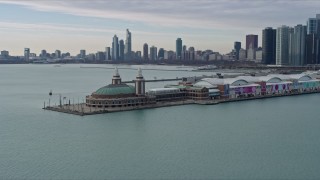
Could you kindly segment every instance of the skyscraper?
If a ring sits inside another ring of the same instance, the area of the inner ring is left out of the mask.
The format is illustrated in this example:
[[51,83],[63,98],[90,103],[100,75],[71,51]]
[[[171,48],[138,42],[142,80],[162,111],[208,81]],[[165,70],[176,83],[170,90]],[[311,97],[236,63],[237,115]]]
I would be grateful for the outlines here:
[[106,47],[105,56],[106,61],[107,60],[111,60],[111,48],[110,47]]
[[80,58],[85,58],[86,56],[86,50],[80,50]]
[[156,61],[157,59],[157,47],[153,46],[150,48],[150,60],[152,61]]
[[125,53],[125,58],[126,60],[130,60],[131,56],[132,46],[131,35],[131,31],[130,33],[129,29],[126,30],[126,35],[125,48],[124,55]]
[[276,29],[270,28],[272,27],[268,27],[264,29],[262,33],[262,63],[267,64],[276,64]]
[[113,38],[112,48],[113,52],[112,53],[112,60],[119,60],[119,47],[118,38],[115,34]]
[[61,58],[61,51],[60,50],[56,50],[55,53],[55,58]]
[[179,37],[176,41],[176,59],[181,60],[181,59],[182,55],[181,57],[182,49],[182,39],[180,38]]
[[239,52],[241,48],[241,42],[234,42],[235,57],[236,60],[239,60]]
[[258,47],[258,35],[249,34],[251,35],[246,35],[246,49],[247,51],[250,47],[250,44],[253,49],[257,49]]
[[311,33],[313,34],[308,34],[306,37],[306,63],[309,64],[319,64],[320,62],[320,41],[319,37],[316,36],[318,35]]
[[317,32],[317,18],[309,18],[307,21],[307,34],[316,34]]
[[29,48],[25,48],[24,51],[24,57],[25,61],[29,62],[30,54],[30,49]]
[[121,40],[119,42],[119,60],[124,60],[124,53],[125,47],[124,42],[125,41]]
[[290,38],[289,40],[289,35],[292,30],[293,29],[289,27],[284,25],[282,26],[277,28],[276,41],[276,64],[279,65],[288,65],[289,63],[289,44]]
[[289,56],[290,54],[289,64],[295,66],[301,66],[305,64],[305,43],[306,39],[305,39],[307,32],[307,27],[302,25],[298,25],[294,27],[294,31],[290,33],[290,43]]
[[40,57],[41,56],[43,58],[47,58],[47,54],[46,50],[42,50],[41,53]]
[[149,49],[148,50],[148,45],[146,42],[143,46],[143,60],[148,60],[149,58],[148,59],[149,51],[148,53]]
[[160,48],[158,52],[158,58],[159,60],[163,60],[164,58],[164,49],[162,48]]

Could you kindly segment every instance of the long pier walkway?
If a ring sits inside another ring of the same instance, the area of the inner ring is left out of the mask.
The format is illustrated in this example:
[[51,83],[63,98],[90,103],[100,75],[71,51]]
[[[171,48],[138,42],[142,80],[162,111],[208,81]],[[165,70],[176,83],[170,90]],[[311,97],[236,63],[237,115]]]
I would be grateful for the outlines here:
[[196,104],[203,105],[214,105],[222,103],[234,102],[241,101],[261,99],[270,98],[301,95],[307,94],[320,93],[320,90],[312,90],[314,91],[310,91],[299,93],[278,94],[268,95],[263,95],[251,97],[236,98],[230,99],[223,99],[205,100],[197,101],[189,99],[185,99],[180,101],[158,102],[156,104],[152,104],[141,106],[119,107],[111,108],[107,108],[89,107],[84,104],[86,103],[74,104],[70,104],[72,105],[67,104],[60,106],[48,106],[43,108],[43,109],[48,110],[77,115],[83,116],[88,115],[90,115],[108,113],[126,111],[155,108],[175,106],[184,105]]

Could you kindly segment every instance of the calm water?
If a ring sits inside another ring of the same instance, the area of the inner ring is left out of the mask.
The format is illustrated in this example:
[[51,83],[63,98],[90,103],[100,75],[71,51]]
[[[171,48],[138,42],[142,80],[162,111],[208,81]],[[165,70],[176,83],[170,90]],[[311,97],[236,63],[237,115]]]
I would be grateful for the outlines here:
[[[194,179],[232,179],[320,179],[320,132],[319,103],[320,95],[308,95],[231,103],[212,106],[191,105],[88,116],[82,117],[41,110],[44,100],[48,101],[48,92],[60,93],[72,101],[81,101],[84,96],[104,85],[110,83],[113,70],[80,68],[80,65],[63,65],[59,68],[52,65],[0,65],[0,179],[138,179],[183,179],[187,178]],[[172,72],[150,70],[142,72],[146,79],[179,77],[187,75],[201,75],[206,73],[184,72]],[[126,70],[120,69],[120,74],[124,80],[131,80],[137,74],[135,70]],[[148,87],[162,87],[165,83],[149,83]],[[146,66],[142,68],[168,68],[175,69],[175,67],[166,67]],[[58,103],[58,95],[51,98],[51,103]],[[138,66],[120,66],[136,68]],[[113,67],[111,66],[100,65],[100,67]]]

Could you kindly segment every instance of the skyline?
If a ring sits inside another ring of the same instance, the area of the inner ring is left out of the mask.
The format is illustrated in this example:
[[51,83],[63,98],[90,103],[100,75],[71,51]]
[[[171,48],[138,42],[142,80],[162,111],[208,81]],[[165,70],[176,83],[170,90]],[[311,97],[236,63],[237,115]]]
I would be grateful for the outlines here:
[[246,34],[259,34],[259,46],[261,46],[261,38],[262,30],[266,27],[272,27],[276,28],[282,25],[293,26],[299,24],[305,25],[308,18],[313,17],[317,12],[320,2],[310,0],[304,1],[275,0],[267,3],[263,1],[252,2],[248,0],[242,1],[235,0],[231,1],[218,0],[214,1],[206,0],[194,1],[196,0],[181,1],[177,0],[173,1],[166,0],[159,2],[154,0],[144,1],[136,1],[120,0],[116,2],[106,1],[80,1],[74,2],[52,1],[6,1],[0,0],[0,31],[2,35],[0,49],[9,51],[11,55],[22,55],[24,48],[30,48],[31,52],[39,54],[42,49],[52,52],[58,49],[64,52],[69,52],[73,55],[79,54],[81,48],[90,53],[101,51],[112,45],[112,37],[116,34],[121,40],[126,38],[126,29],[130,29],[132,36],[132,51],[142,51],[144,43],[169,50],[175,50],[175,40],[182,37],[183,45],[192,46],[196,49],[210,49],[224,53],[230,52],[235,41],[239,41],[245,44]]

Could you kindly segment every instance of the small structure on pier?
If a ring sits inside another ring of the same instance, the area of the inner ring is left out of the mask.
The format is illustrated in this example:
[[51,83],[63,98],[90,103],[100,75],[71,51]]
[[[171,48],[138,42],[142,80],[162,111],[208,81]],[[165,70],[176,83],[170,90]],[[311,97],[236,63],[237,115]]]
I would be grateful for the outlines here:
[[91,95],[86,97],[86,106],[92,107],[107,108],[114,108],[136,106],[141,106],[149,104],[155,104],[155,97],[151,96],[145,96],[145,84],[141,69],[139,69],[136,79],[135,87],[121,82],[121,78],[117,68],[115,68],[115,72],[112,79],[112,83],[99,89],[91,94]]

